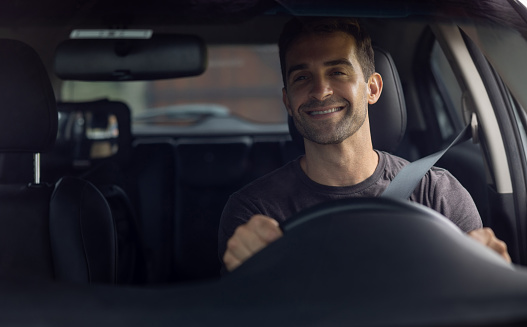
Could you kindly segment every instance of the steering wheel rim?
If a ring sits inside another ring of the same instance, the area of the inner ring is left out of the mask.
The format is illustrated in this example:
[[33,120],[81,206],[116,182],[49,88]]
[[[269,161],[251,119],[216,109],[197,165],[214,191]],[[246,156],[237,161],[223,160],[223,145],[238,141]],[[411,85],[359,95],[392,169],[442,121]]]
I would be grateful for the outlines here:
[[433,219],[445,224],[457,232],[462,233],[462,231],[451,221],[436,211],[424,206],[407,200],[385,197],[363,197],[359,198],[353,198],[337,200],[319,204],[299,212],[281,224],[280,227],[285,234],[296,228],[313,220],[321,218],[330,215],[340,214],[346,212],[358,214],[371,213],[393,214],[407,211],[420,216],[426,219]]

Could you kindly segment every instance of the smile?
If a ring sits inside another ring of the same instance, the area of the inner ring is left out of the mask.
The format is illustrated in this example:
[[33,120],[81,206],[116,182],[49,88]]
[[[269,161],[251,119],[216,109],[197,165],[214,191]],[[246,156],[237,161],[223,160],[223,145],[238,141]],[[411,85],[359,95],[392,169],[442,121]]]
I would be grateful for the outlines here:
[[313,111],[309,112],[309,115],[313,115],[312,116],[316,115],[320,115],[327,114],[339,111],[340,111],[345,107],[335,107],[337,108],[333,108],[325,110],[317,111]]

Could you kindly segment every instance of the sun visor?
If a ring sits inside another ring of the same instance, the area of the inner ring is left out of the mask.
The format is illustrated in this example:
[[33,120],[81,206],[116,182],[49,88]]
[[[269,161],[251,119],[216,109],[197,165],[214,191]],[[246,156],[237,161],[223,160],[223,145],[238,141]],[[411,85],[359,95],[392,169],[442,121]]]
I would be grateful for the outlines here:
[[205,42],[200,38],[193,35],[186,35],[166,34],[154,35],[148,38],[112,38],[107,35],[99,38],[74,38],[64,41],[57,47],[54,60],[55,75],[64,80],[97,81],[121,81],[166,79],[199,75],[205,71],[207,63],[207,52]]

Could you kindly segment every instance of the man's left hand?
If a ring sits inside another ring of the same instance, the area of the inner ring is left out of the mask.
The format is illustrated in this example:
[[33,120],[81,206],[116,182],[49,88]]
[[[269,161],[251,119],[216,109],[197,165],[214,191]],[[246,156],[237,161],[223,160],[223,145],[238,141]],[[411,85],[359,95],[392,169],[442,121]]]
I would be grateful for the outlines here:
[[498,253],[501,256],[509,263],[511,263],[511,259],[508,253],[506,243],[496,237],[491,228],[485,227],[486,228],[476,229],[466,234],[471,237],[486,246]]

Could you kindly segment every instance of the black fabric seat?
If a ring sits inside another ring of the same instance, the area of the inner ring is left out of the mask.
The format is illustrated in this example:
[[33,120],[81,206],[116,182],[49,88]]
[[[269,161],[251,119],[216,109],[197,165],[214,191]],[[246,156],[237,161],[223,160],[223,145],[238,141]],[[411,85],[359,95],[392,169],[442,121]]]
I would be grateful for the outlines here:
[[[57,110],[53,90],[45,69],[37,53],[29,46],[19,41],[0,38],[0,104],[0,152],[8,154],[35,154],[35,169],[34,180],[16,181],[0,185],[0,277],[5,278],[27,278],[31,279],[113,283],[115,279],[115,231],[111,213],[102,195],[88,182],[72,178],[66,178],[59,181],[58,186],[40,182],[39,154],[51,150],[55,141],[57,132]],[[82,199],[78,203],[71,199]]]

